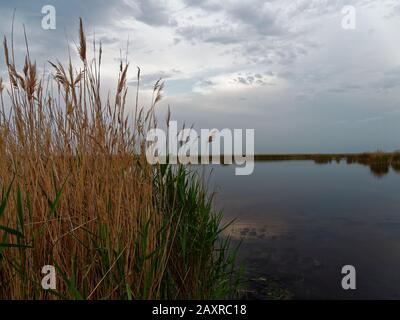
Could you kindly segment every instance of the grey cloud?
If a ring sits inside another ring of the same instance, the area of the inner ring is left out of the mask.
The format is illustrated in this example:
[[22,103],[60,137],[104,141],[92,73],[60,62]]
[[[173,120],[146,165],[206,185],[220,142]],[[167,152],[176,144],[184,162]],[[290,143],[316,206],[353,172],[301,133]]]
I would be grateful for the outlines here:
[[[351,5],[357,7],[365,6],[374,2],[375,0],[315,0],[298,0],[289,4],[286,9],[288,17],[295,18],[301,18],[299,17],[308,18],[321,17],[321,16],[333,14],[340,14],[342,8],[347,5]],[[391,0],[381,0],[378,2],[383,3]]]
[[344,93],[347,93],[364,89],[364,86],[359,85],[355,84],[344,83],[332,88],[326,91],[340,94]]
[[189,7],[196,7],[200,8],[204,10],[212,11],[219,10],[223,7],[220,2],[211,0],[183,0],[184,3]]
[[166,1],[156,0],[124,0],[125,4],[126,4],[132,9],[132,13],[136,19],[149,25],[160,26],[172,26],[176,24],[176,21],[173,19],[171,17],[168,5]]
[[385,72],[384,73],[381,79],[372,85],[380,89],[386,89],[384,90],[394,89],[400,87],[400,66],[395,68],[394,68]]
[[188,40],[192,42],[200,41],[204,42],[224,44],[231,44],[240,43],[245,38],[245,34],[240,30],[235,30],[231,25],[227,24],[221,24],[223,25],[211,26],[196,26],[194,25],[181,27],[177,28],[176,32],[183,37]]
[[174,45],[178,45],[182,40],[179,38],[174,38],[174,42],[173,40]]
[[248,85],[250,83],[248,83],[246,78],[242,77],[239,77],[236,79],[233,80],[236,81],[242,84],[244,84]]
[[[184,0],[187,6],[201,9],[210,15],[217,13],[219,19],[214,19],[212,23],[197,25],[182,23],[178,23],[179,27],[175,30],[181,37],[193,43],[200,42],[214,43],[220,45],[230,45],[235,46],[223,52],[238,59],[246,59],[249,64],[273,64],[290,65],[300,57],[306,55],[312,42],[308,40],[307,34],[298,30],[292,33],[290,24],[281,19],[286,17],[282,10],[277,9],[275,1],[266,2],[257,0],[241,1],[230,1],[224,2],[208,0]],[[288,6],[293,6],[291,2]]]
[[[154,73],[142,73],[141,77],[140,78],[140,82],[146,87],[152,87],[157,81],[161,79],[164,80],[169,79],[179,74],[180,72],[179,70],[173,69],[169,71],[161,71]],[[133,86],[137,85],[137,79],[135,78],[131,78],[133,79],[128,80],[128,85]]]
[[[119,20],[127,11],[127,5],[121,0],[114,2],[103,0],[87,0],[83,1],[71,0],[67,2],[60,0],[47,0],[27,1],[18,0],[11,2],[2,2],[0,8],[0,13],[2,17],[0,24],[0,28],[2,35],[9,35],[11,30],[11,25],[14,7],[16,11],[16,15],[14,31],[14,40],[16,44],[16,57],[17,61],[22,61],[25,54],[25,50],[23,45],[17,46],[24,43],[23,26],[25,24],[31,55],[38,59],[38,66],[49,60],[59,59],[61,61],[68,59],[68,46],[77,38],[78,32],[78,18],[82,17],[88,40],[92,39],[92,34],[96,31],[96,39],[101,41],[105,44],[112,44],[118,42],[118,38],[113,36],[113,32],[118,33],[114,22]],[[43,30],[41,24],[43,16],[41,10],[44,5],[51,5],[56,8],[57,26],[56,30]],[[70,48],[73,51],[76,47],[72,44]],[[0,67],[2,67],[3,62],[1,58],[0,63]]]
[[273,12],[262,8],[262,3],[256,3],[250,4],[246,2],[243,2],[239,5],[233,6],[232,8],[228,9],[228,13],[234,18],[249,26],[254,27],[260,35],[276,35],[282,32],[276,21],[276,18]]
[[201,80],[198,85],[202,87],[207,87],[215,85],[215,83],[213,81],[205,79],[206,80]]
[[245,57],[247,57],[250,62],[254,64],[265,64],[269,65],[274,63],[286,66],[291,64],[299,58],[308,54],[308,49],[306,49],[304,44],[295,40],[288,40],[284,38],[282,39],[275,39],[271,41],[265,40],[256,40],[244,43],[242,45],[239,49],[239,53]]
[[[185,0],[186,5],[200,8],[211,13],[216,12],[222,12],[227,16],[225,24],[217,23],[210,27],[203,26],[202,30],[212,31],[215,27],[219,33],[223,28],[226,32],[226,25],[239,24],[238,28],[244,31],[247,35],[247,36],[256,34],[265,36],[276,35],[282,32],[281,28],[278,26],[274,12],[264,7],[264,1],[229,2],[223,3],[204,0]],[[223,36],[221,39],[222,43],[227,43],[227,36]],[[199,38],[204,41],[210,40],[204,36]],[[231,40],[230,39],[229,43],[236,42]],[[193,39],[193,33],[192,33],[190,38]],[[253,28],[253,31],[248,30]],[[216,39],[214,37],[210,39]]]
[[[98,41],[102,43],[104,45],[115,44],[121,42],[119,41],[121,40],[116,37],[111,37],[106,35],[102,35],[100,36],[96,36],[96,41]],[[89,39],[92,37],[88,38]]]
[[263,75],[259,73],[255,73],[247,72],[246,74],[238,73],[238,75],[233,78],[234,83],[238,83],[249,86],[256,86],[256,85],[260,86],[269,85],[273,85],[273,83],[272,83],[266,79],[265,75],[272,75],[268,72],[265,72],[264,75]]
[[390,13],[385,16],[385,18],[392,19],[390,18],[395,18],[399,16],[400,16],[400,4],[397,4],[393,6]]
[[386,117],[382,116],[375,116],[373,117],[369,117],[355,120],[355,122],[360,123],[366,123],[373,122],[377,121],[382,120]]

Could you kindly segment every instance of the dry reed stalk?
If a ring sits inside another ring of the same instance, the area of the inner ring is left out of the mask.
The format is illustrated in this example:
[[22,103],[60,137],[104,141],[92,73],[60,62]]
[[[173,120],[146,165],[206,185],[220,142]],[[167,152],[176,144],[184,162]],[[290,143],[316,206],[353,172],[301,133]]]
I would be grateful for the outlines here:
[[[101,45],[98,57],[88,61],[83,23],[80,19],[78,52],[83,65],[75,71],[70,60],[67,68],[61,62],[50,62],[54,72],[54,77],[45,84],[44,77],[38,81],[36,63],[31,63],[28,46],[22,73],[17,72],[13,59],[9,58],[7,40],[4,38],[4,50],[10,85],[9,91],[10,117],[6,117],[3,103],[0,127],[0,299],[48,299],[61,298],[156,299],[168,297],[204,297],[210,288],[200,290],[196,274],[208,269],[184,263],[178,239],[182,239],[181,215],[187,211],[178,205],[168,193],[171,187],[179,187],[178,181],[163,187],[163,177],[155,176],[156,169],[147,163],[145,155],[145,130],[156,126],[154,107],[161,99],[162,83],[158,81],[154,89],[153,102],[145,118],[143,109],[138,107],[138,90],[136,96],[135,122],[132,131],[125,110],[127,88],[126,84],[128,64],[121,64],[114,103],[100,100]],[[41,267],[48,264],[56,266],[60,279],[56,292],[41,290]],[[0,78],[1,98],[4,86]],[[56,94],[47,88],[57,87]],[[213,259],[212,251],[205,259]],[[158,178],[161,184],[154,188]]]
[[[145,159],[137,156],[126,116],[123,112],[125,105],[127,64],[123,69],[118,82],[117,100],[113,107],[107,101],[109,113],[99,106],[100,89],[99,78],[87,64],[86,42],[82,20],[80,20],[79,56],[84,64],[81,71],[75,73],[70,62],[68,72],[60,62],[51,64],[55,72],[53,81],[60,88],[61,100],[51,94],[40,97],[44,84],[37,81],[36,64],[30,61],[28,51],[21,75],[17,71],[15,66],[9,59],[7,40],[3,40],[10,82],[16,94],[14,99],[10,99],[13,115],[9,122],[1,122],[0,135],[0,187],[5,188],[12,183],[12,194],[18,194],[18,199],[10,199],[0,220],[1,224],[24,232],[24,237],[16,239],[13,234],[0,231],[3,241],[2,255],[6,258],[24,262],[23,274],[36,275],[26,283],[16,276],[17,272],[10,264],[1,265],[0,270],[3,286],[7,282],[0,294],[9,298],[23,298],[25,293],[30,299],[40,280],[39,265],[56,264],[65,275],[74,276],[76,283],[85,283],[87,290],[96,288],[90,298],[104,297],[107,279],[102,279],[108,263],[124,253],[118,251],[124,247],[131,253],[125,255],[119,271],[139,286],[132,288],[132,296],[139,295],[145,279],[140,279],[140,273],[146,274],[145,268],[154,267],[144,264],[141,273],[133,272],[138,262],[132,254],[140,241],[138,234],[148,220],[153,233],[160,228],[160,220],[154,213],[151,172]],[[153,236],[140,250],[154,251],[158,240]],[[26,250],[16,247],[5,248],[5,244],[22,246],[22,242],[26,245],[34,244],[34,248]],[[63,282],[59,292],[69,292],[68,284]],[[36,298],[48,298],[49,294],[42,290]],[[121,296],[121,292],[114,292],[109,298]],[[147,298],[154,296],[156,291],[149,291]],[[22,218],[15,214],[17,210],[22,210]],[[107,229],[102,240],[101,228]],[[0,93],[4,88],[1,80]],[[108,253],[104,257],[101,250]],[[93,246],[94,242],[102,247]]]

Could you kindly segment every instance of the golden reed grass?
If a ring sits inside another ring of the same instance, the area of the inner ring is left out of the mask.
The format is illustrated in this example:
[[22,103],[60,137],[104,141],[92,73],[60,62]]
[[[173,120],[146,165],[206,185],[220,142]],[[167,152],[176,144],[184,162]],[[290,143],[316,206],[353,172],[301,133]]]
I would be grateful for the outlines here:
[[[78,51],[82,66],[75,68],[70,61],[66,66],[59,62],[50,62],[53,69],[53,78],[37,74],[36,64],[31,60],[28,47],[22,72],[17,70],[12,48],[4,38],[5,59],[9,78],[9,88],[0,80],[1,109],[0,130],[0,299],[160,299],[224,297],[232,292],[227,287],[227,279],[231,279],[233,260],[228,254],[226,242],[216,248],[218,240],[220,216],[211,214],[211,201],[192,175],[185,169],[174,170],[170,167],[150,167],[145,158],[145,132],[156,125],[154,106],[161,98],[162,82],[155,85],[153,101],[147,112],[138,106],[137,95],[133,125],[125,110],[127,94],[126,80],[128,64],[121,62],[115,96],[104,101],[101,97],[100,75],[102,52],[101,45],[90,61],[87,56],[87,44],[81,19]],[[54,265],[57,271],[57,290],[46,290],[41,289],[41,270],[44,265]],[[3,98],[7,91],[7,103]]]

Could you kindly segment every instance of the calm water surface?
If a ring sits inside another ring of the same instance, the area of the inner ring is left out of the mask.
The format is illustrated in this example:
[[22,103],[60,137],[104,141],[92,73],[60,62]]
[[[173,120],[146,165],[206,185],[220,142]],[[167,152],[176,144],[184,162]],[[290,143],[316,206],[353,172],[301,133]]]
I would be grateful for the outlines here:
[[[216,203],[217,208],[224,209],[225,220],[236,219],[235,224],[226,231],[237,241],[242,240],[239,252],[239,259],[246,267],[245,284],[249,298],[268,298],[271,293],[275,296],[303,299],[316,298],[322,299],[341,298],[350,299],[355,298],[400,299],[400,175],[392,170],[387,175],[380,177],[372,174],[369,168],[358,164],[348,165],[346,163],[319,165],[309,161],[284,161],[280,162],[256,162],[254,175],[242,177],[234,176],[234,166],[214,166],[211,183],[217,192]],[[357,289],[353,291],[344,291],[341,287],[341,268],[345,265],[354,265],[357,271]]]

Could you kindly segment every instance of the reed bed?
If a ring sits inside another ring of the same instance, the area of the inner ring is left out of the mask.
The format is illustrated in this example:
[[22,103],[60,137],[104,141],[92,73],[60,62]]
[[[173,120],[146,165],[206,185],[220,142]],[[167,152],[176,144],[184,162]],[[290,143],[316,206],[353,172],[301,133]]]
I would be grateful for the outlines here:
[[[148,130],[157,126],[155,107],[161,99],[162,82],[155,83],[152,104],[147,108],[139,107],[138,91],[133,115],[126,112],[128,63],[121,62],[115,94],[104,101],[101,97],[101,45],[94,49],[92,58],[88,57],[85,31],[80,20],[78,52],[80,60],[78,68],[70,61],[66,66],[59,62],[50,62],[53,77],[40,76],[27,48],[25,61],[21,71],[17,70],[13,47],[4,38],[4,51],[9,80],[7,85],[0,79],[1,112],[0,117],[0,299],[210,299],[235,297],[239,277],[235,267],[235,256],[230,248],[229,239],[220,237],[222,214],[213,212],[212,197],[197,174],[188,167],[166,165],[150,166],[145,157],[145,137]],[[57,289],[43,290],[41,269],[45,265],[53,265],[57,272]]]

